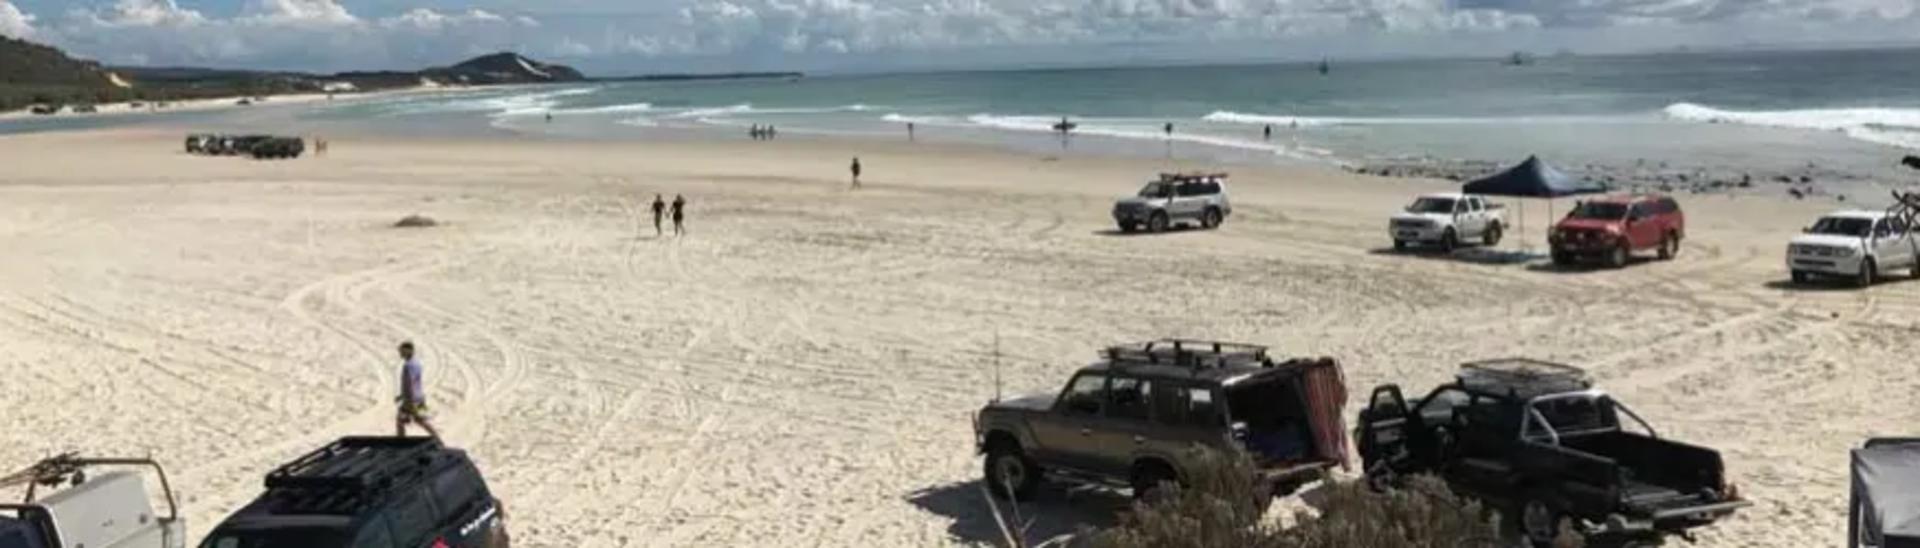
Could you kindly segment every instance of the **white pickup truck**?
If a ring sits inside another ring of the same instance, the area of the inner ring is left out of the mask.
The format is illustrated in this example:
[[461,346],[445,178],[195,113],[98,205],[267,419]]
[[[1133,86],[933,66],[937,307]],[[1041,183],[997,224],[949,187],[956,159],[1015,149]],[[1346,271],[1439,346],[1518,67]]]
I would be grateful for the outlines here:
[[1388,230],[1396,251],[1415,244],[1435,244],[1445,251],[1452,251],[1463,242],[1477,240],[1489,246],[1495,245],[1500,241],[1506,224],[1503,206],[1485,201],[1482,197],[1457,193],[1435,193],[1420,196],[1402,212],[1392,216]]
[[1792,239],[1787,252],[1787,261],[1793,282],[1803,283],[1815,276],[1846,277],[1859,287],[1871,286],[1882,274],[1903,271],[1920,278],[1920,245],[1902,217],[1881,211],[1850,210],[1831,213],[1819,219],[1801,235]]

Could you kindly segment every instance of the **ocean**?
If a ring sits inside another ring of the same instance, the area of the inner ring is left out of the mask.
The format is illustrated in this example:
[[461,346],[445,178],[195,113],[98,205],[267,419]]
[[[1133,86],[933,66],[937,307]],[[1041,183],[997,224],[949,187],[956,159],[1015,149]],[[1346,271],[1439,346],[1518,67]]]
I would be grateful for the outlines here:
[[[906,139],[909,122],[918,141],[990,144],[1035,150],[1088,151],[1217,159],[1228,162],[1317,163],[1350,167],[1423,159],[1511,164],[1533,154],[1576,171],[1592,166],[1665,166],[1677,169],[1771,173],[1813,169],[1844,172],[1852,179],[1888,179],[1903,176],[1891,167],[1904,152],[1920,148],[1920,71],[1908,69],[1920,50],[1851,50],[1544,57],[1519,66],[1502,59],[1345,62],[1334,58],[1323,75],[1318,63],[826,76],[795,79],[568,84],[419,94],[302,108],[295,121],[323,130],[372,124],[385,131],[454,132],[494,131],[595,139],[648,139],[694,131],[744,138],[750,125],[775,125],[781,134]],[[1065,140],[1051,128],[1064,117],[1078,126]]]

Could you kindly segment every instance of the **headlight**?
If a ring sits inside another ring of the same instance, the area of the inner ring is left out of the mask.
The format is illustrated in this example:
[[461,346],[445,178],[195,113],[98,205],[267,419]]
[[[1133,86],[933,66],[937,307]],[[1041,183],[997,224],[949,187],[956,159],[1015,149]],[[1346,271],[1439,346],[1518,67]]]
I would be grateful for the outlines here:
[[1857,250],[1855,248],[1847,247],[1842,247],[1840,248],[1835,248],[1835,255],[1842,258],[1851,257],[1856,254]]

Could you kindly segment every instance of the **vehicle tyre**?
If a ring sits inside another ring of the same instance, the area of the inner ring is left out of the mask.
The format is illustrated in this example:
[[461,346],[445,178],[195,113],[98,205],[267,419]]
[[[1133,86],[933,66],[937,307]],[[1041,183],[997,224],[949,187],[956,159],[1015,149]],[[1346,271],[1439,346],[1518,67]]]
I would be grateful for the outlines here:
[[1873,257],[1867,257],[1861,261],[1859,270],[1854,281],[1854,286],[1862,288],[1868,287],[1874,284],[1877,276],[1877,265]]
[[1166,231],[1169,227],[1169,220],[1166,212],[1154,212],[1150,218],[1147,225],[1148,231],[1157,233]]
[[1138,226],[1136,223],[1130,222],[1120,222],[1118,225],[1119,230],[1124,233],[1131,233],[1137,230]]
[[1173,471],[1164,464],[1152,462],[1137,464],[1130,479],[1134,500],[1150,504],[1157,503],[1164,492],[1165,484],[1177,482],[1177,478]]
[[1218,228],[1223,222],[1224,217],[1218,208],[1209,208],[1203,214],[1201,221],[1203,228],[1210,229]]
[[1609,252],[1608,257],[1608,266],[1616,269],[1625,267],[1629,261],[1630,251],[1626,243],[1622,243]]
[[1498,245],[1503,236],[1503,229],[1499,223],[1492,223],[1488,228],[1483,235],[1483,241],[1484,245],[1490,247]]
[[1915,263],[1910,266],[1910,277],[1916,279],[1920,279],[1920,259],[1916,259]]
[[1555,249],[1550,252],[1552,263],[1558,266],[1567,266],[1573,263],[1573,257],[1567,252],[1557,249]]
[[1405,251],[1408,245],[1406,241],[1397,239],[1393,241],[1393,249],[1396,251]]
[[1810,275],[1803,271],[1796,270],[1791,272],[1791,281],[1795,284],[1806,284],[1810,279]]
[[1016,443],[1002,442],[991,445],[984,466],[984,476],[989,485],[989,490],[994,496],[1004,499],[1011,497],[1015,500],[1023,501],[1030,500],[1036,492],[1041,482],[1041,471],[1037,464],[1023,453]]
[[1443,235],[1440,244],[1442,252],[1451,253],[1457,249],[1459,242],[1457,235],[1450,227]]
[[1547,548],[1553,546],[1553,542],[1559,535],[1561,522],[1563,518],[1560,512],[1542,500],[1530,497],[1517,504],[1515,522],[1522,536],[1530,547]]
[[1668,233],[1662,240],[1658,253],[1659,260],[1671,260],[1676,257],[1679,250],[1679,240],[1676,234]]

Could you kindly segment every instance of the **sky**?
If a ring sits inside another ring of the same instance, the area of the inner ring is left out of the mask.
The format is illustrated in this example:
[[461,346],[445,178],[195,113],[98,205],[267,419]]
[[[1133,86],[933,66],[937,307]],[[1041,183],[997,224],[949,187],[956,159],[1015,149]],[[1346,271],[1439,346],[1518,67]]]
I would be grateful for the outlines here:
[[512,50],[540,60],[570,64],[596,76],[678,71],[794,70],[844,72],[1257,61],[1424,56],[1499,55],[1510,51],[1606,53],[1689,47],[1809,47],[1882,42],[1920,42],[1920,0],[520,0],[0,0],[0,34],[56,45],[76,55],[115,65],[192,66],[319,71],[410,69],[449,64],[479,54]]

